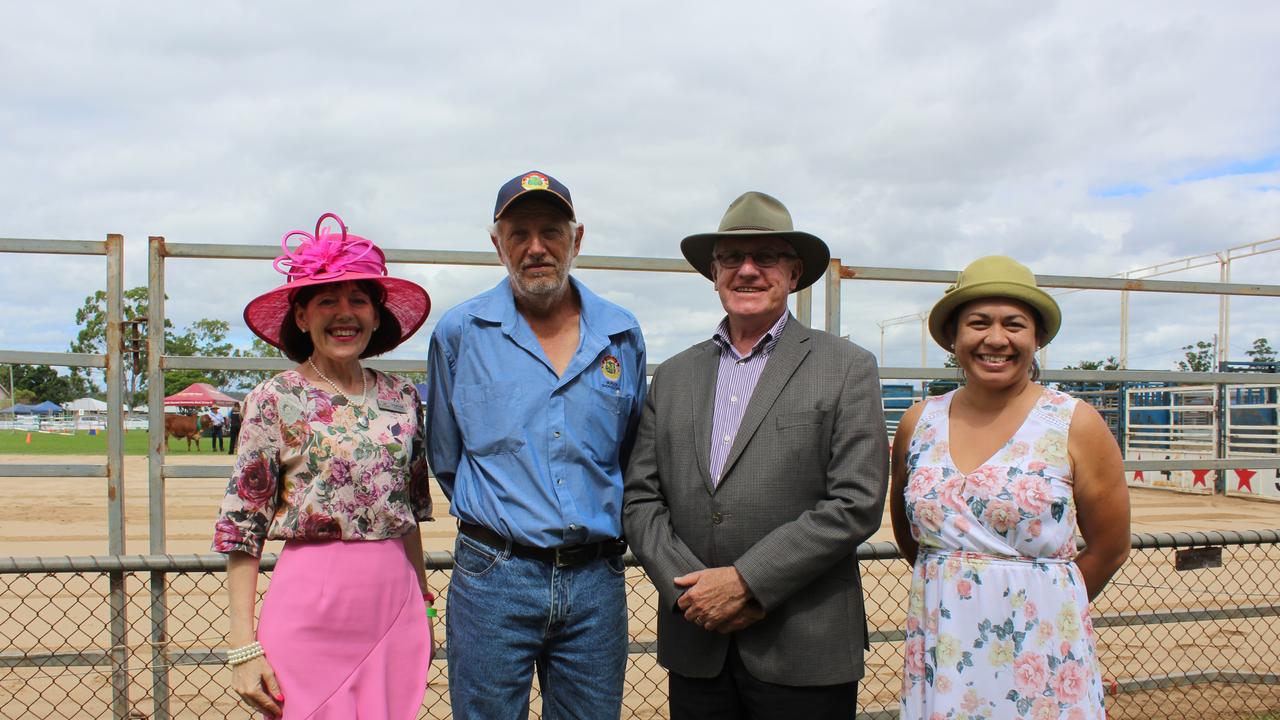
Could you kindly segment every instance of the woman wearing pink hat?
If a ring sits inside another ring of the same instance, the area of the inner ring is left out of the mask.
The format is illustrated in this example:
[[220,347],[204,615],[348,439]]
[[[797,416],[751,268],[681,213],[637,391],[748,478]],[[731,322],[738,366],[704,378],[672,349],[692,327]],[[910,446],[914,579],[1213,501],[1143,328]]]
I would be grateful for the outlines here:
[[[427,585],[418,522],[432,519],[418,394],[411,382],[362,367],[360,359],[390,351],[414,333],[426,319],[431,304],[426,291],[415,283],[387,276],[383,254],[371,241],[349,234],[336,214],[324,214],[314,236],[297,230],[283,237],[284,254],[273,265],[286,276],[285,284],[251,301],[243,314],[250,329],[300,365],[260,384],[246,397],[237,460],[215,529],[213,550],[228,554],[229,654],[235,692],[271,718],[415,718],[423,699],[432,649],[431,594]],[[286,540],[264,600],[255,639],[254,604],[262,545],[268,539]],[[321,229],[327,218],[338,222],[337,230]],[[295,251],[287,245],[294,235],[303,238]]]

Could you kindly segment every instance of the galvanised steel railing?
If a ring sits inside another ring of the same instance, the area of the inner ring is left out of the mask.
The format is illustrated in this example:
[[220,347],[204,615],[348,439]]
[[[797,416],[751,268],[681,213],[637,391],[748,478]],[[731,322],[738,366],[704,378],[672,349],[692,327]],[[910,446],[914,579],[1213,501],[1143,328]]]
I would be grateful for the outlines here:
[[[108,402],[108,451],[105,465],[21,463],[0,464],[0,476],[107,478],[108,531],[107,551],[110,556],[125,556],[123,465],[123,236],[109,234],[106,241],[0,239],[0,252],[106,256],[107,299],[106,351],[102,355],[0,350],[0,363],[102,368],[106,371]],[[281,370],[293,365],[283,359],[182,357],[163,356],[165,259],[274,259],[276,247],[221,244],[167,243],[163,237],[150,237],[148,248],[149,319],[147,340],[149,377],[159,381],[166,369]],[[1037,279],[1045,287],[1280,297],[1280,285],[1143,280],[1043,275]],[[863,280],[950,283],[957,277],[954,271],[846,266],[834,258],[825,277],[825,329],[840,335],[840,287],[843,280]],[[148,467],[150,554],[162,556],[165,551],[165,479],[175,477],[226,477],[231,467],[166,465],[160,440],[150,443]],[[1046,381],[1205,383],[1219,385],[1241,382],[1240,374],[1143,371],[1048,371],[1043,374]],[[579,256],[575,265],[581,269],[662,272],[694,272],[683,260],[667,258],[633,258],[606,256]],[[149,602],[134,612],[144,612],[151,622],[151,647],[161,648],[168,637],[167,569],[150,569]],[[497,257],[491,252],[390,250],[386,259],[400,263],[497,266]],[[1145,461],[1125,463],[1129,470],[1257,468],[1280,468],[1280,459],[1251,457],[1247,460]],[[127,718],[130,711],[128,658],[114,639],[108,650],[113,663],[111,717]],[[162,720],[170,718],[168,686],[170,658],[157,648],[148,663],[153,675],[152,717]],[[127,616],[122,569],[108,572],[111,637],[118,640],[126,634]],[[883,379],[959,379],[953,369],[884,367],[879,370]],[[796,294],[795,313],[801,322],[811,325],[813,309],[811,287]],[[372,361],[370,365],[390,372],[426,370],[424,361]],[[163,400],[163,382],[149,382],[148,405],[159,408]],[[163,437],[163,414],[150,413],[150,438]],[[1280,377],[1250,376],[1250,383],[1280,386]]]

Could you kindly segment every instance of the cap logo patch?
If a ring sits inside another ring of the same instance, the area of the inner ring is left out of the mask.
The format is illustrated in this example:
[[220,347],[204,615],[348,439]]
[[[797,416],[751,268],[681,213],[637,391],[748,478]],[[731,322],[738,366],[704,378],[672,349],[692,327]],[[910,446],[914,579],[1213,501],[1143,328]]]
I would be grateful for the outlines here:
[[601,365],[601,372],[610,381],[618,381],[621,376],[622,369],[620,363],[616,357],[612,355],[606,355],[603,359]]
[[531,173],[521,178],[521,187],[525,190],[549,190],[549,184],[547,177],[537,173]]

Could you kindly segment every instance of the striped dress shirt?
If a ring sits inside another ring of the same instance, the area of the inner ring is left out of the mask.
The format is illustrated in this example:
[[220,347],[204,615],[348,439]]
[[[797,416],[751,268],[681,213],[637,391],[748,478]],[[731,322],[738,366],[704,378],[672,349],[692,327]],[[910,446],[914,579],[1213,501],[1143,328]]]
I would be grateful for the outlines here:
[[710,456],[710,469],[713,483],[717,488],[727,458],[753,392],[771,353],[776,346],[789,316],[789,312],[783,312],[775,324],[760,339],[746,355],[740,355],[730,340],[727,316],[719,325],[712,339],[719,345],[721,352],[718,366]]

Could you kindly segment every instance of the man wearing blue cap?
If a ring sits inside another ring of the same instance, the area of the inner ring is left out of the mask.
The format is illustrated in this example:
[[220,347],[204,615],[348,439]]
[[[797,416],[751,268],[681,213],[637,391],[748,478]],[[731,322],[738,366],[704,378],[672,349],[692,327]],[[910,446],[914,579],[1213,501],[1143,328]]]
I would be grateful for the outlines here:
[[584,236],[567,188],[546,173],[531,171],[510,180],[499,190],[490,237],[509,276],[492,289],[454,307],[441,318],[431,340],[427,405],[429,462],[459,524],[448,601],[447,644],[452,715],[457,719],[501,720],[527,717],[533,670],[538,674],[544,718],[619,718],[628,641],[621,518],[622,479],[645,394],[645,348],[638,322],[629,312],[596,296],[569,273]]

